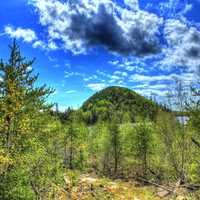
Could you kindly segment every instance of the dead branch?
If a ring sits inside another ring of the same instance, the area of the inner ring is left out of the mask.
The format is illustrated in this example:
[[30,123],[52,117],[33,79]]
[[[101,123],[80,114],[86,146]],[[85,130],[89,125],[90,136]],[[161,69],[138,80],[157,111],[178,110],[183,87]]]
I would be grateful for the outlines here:
[[192,137],[191,139],[194,144],[199,148],[200,148],[200,143]]
[[144,182],[148,183],[155,186],[167,191],[171,193],[175,193],[179,195],[181,195],[179,193],[175,192],[175,189],[174,191],[175,188],[171,188],[158,184],[143,178],[139,177],[138,176],[138,180],[140,180]]

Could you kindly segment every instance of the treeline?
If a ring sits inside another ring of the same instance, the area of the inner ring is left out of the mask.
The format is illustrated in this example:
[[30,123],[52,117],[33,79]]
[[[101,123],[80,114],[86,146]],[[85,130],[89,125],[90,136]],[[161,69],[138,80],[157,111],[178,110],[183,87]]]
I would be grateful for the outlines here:
[[54,91],[46,86],[38,87],[35,84],[38,77],[34,75],[31,67],[34,61],[28,61],[22,57],[18,46],[15,41],[10,48],[10,59],[6,62],[1,61],[0,66],[0,171],[0,199],[9,200],[58,199],[59,195],[59,188],[66,190],[63,175],[68,172],[73,177],[81,173],[94,173],[100,176],[131,179],[144,178],[148,180],[153,180],[158,183],[165,183],[176,182],[179,180],[183,183],[200,183],[200,143],[199,145],[200,137],[199,133],[200,129],[200,109],[198,101],[193,102],[188,108],[190,115],[190,121],[185,125],[178,122],[174,113],[161,109],[157,109],[153,119],[147,115],[138,115],[139,112],[132,116],[127,112],[120,111],[111,108],[101,112],[102,116],[106,115],[90,122],[90,113],[88,117],[87,109],[80,109],[76,111],[69,109],[64,113],[56,111],[52,111],[52,105],[47,104],[47,97]]

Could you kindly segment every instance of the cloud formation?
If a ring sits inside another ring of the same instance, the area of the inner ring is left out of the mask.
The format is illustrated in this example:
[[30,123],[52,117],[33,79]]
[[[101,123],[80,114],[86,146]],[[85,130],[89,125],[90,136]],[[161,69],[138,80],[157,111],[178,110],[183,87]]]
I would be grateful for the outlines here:
[[106,84],[102,83],[90,83],[92,84],[88,84],[87,87],[92,90],[94,91],[98,91],[106,87]]
[[153,75],[148,75],[134,74],[129,77],[129,81],[132,82],[141,82],[145,83],[160,82],[170,81],[170,82],[175,80],[177,79],[187,82],[191,82],[194,78],[195,77],[193,73],[180,73],[182,74],[170,73],[172,74],[164,75],[157,75],[151,76]]
[[9,25],[8,25],[6,26],[5,26],[4,30],[5,34],[9,35],[12,38],[21,39],[25,42],[28,42],[29,43],[34,41],[38,39],[37,38],[36,34],[33,30],[29,29],[24,29],[19,27],[15,29],[15,28]]
[[68,90],[64,93],[69,94],[76,93],[78,91],[74,90]]
[[154,54],[160,51],[159,38],[158,36],[159,32],[159,26],[162,22],[162,20],[154,14],[139,10],[138,0],[126,0],[125,2],[128,8],[123,8],[110,0],[98,0],[94,1],[90,0],[84,0],[68,1],[67,3],[57,0],[32,0],[32,2],[40,16],[40,21],[41,25],[46,26],[48,30],[49,37],[53,40],[60,40],[64,49],[71,51],[74,53],[86,53],[89,49],[100,46],[103,47],[111,52],[126,56],[130,55],[137,56],[144,56]]
[[164,50],[166,56],[162,62],[163,64],[171,66],[187,66],[192,68],[196,66],[200,65],[200,32],[194,27],[189,27],[185,24],[178,20],[172,19],[166,21],[164,32],[169,47],[168,48]]

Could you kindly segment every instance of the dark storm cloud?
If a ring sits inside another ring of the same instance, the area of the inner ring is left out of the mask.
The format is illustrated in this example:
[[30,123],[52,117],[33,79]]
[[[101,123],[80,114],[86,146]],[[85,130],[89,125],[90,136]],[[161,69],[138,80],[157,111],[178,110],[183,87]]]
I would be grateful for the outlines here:
[[143,56],[153,54],[159,52],[159,45],[158,38],[150,36],[147,31],[144,31],[139,28],[135,27],[131,29],[128,34],[125,34],[123,29],[117,24],[116,20],[112,14],[108,13],[106,9],[104,4],[100,4],[98,8],[98,12],[91,17],[87,17],[86,15],[77,13],[71,16],[71,26],[65,30],[65,34],[69,35],[71,39],[80,39],[84,41],[86,48],[90,48],[99,45],[104,47],[110,51],[115,52],[122,55],[128,55]]
[[195,59],[199,59],[200,57],[200,33],[196,30],[194,31],[192,31],[189,37],[188,42],[190,44],[187,48],[186,46],[186,53],[187,54],[184,54],[190,58]]
[[200,46],[194,46],[190,47],[190,48],[186,50],[186,56],[188,56],[190,58],[196,59],[200,57]]
[[142,30],[139,27],[131,29],[130,33],[130,37],[131,39],[129,44],[131,49],[131,51],[135,51],[137,55],[141,56],[145,56],[145,55],[158,53],[160,51],[160,47],[159,40],[156,36],[149,35],[147,31],[143,30]]
[[[40,23],[48,28],[49,36],[51,40],[58,39],[62,42],[65,49],[73,52],[74,53],[80,53],[87,52],[88,49],[101,46],[111,52],[126,56],[132,55],[141,57],[157,53],[160,50],[159,39],[156,34],[159,24],[159,18],[155,15],[138,10],[127,10],[118,6],[109,0],[102,0],[90,1],[86,0],[82,1],[68,1],[68,4],[58,0],[53,1],[51,0],[36,0],[35,5],[40,15]],[[148,30],[148,24],[153,24],[153,30]]]
[[194,33],[193,31],[190,37],[190,41],[196,43],[200,43],[200,36],[199,32],[195,30]]

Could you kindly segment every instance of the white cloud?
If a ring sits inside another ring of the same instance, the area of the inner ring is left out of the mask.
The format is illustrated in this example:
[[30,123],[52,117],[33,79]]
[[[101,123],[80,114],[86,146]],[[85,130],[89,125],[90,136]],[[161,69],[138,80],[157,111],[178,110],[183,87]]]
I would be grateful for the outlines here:
[[165,97],[166,96],[168,91],[163,91],[154,89],[144,88],[142,89],[134,89],[134,91],[144,96],[148,96],[155,95],[162,97],[161,96]]
[[177,74],[173,73],[175,74],[163,75],[155,75],[157,76],[146,75],[134,74],[129,77],[129,81],[134,82],[138,82],[149,83],[157,81],[161,82],[164,81],[174,81],[175,79],[179,79],[186,82],[190,82],[194,80],[195,77],[193,73],[187,73]]
[[143,73],[148,72],[146,71],[150,69],[149,65],[147,65],[141,58],[137,58],[133,57],[135,58],[125,58],[120,61],[117,62],[119,63],[115,66],[121,70],[125,70],[127,71],[126,73],[134,72],[137,73]]
[[111,84],[111,83],[116,85],[117,84],[124,84],[125,77],[126,79],[128,75],[128,73],[127,72],[121,71],[117,70],[119,71],[114,71],[113,73],[105,72],[97,70],[96,73],[97,78],[95,79],[99,79],[102,82],[107,82]]
[[106,87],[106,84],[102,83],[91,83],[87,85],[87,87],[94,91],[98,91]]
[[165,38],[167,39],[168,45],[172,46],[177,45],[181,43],[182,43],[183,36],[188,32],[188,28],[187,25],[182,23],[181,21],[173,19],[170,19],[165,22],[164,32],[165,34]]
[[6,27],[5,25],[4,32],[12,38],[21,39],[25,42],[28,42],[29,43],[34,41],[38,39],[37,38],[36,34],[33,30],[29,29],[24,29],[19,27],[17,28],[16,29],[9,25],[7,25]]
[[4,34],[10,35],[9,36],[9,37],[18,39],[22,39],[23,41],[28,43],[32,43],[32,47],[35,48],[40,48],[44,50],[57,50],[58,48],[57,44],[53,41],[51,41],[45,42],[39,39],[38,38],[36,34],[33,30],[29,29],[24,29],[19,27],[17,28],[12,27],[14,26],[7,25],[4,29]]
[[[163,75],[158,76],[142,75],[138,74],[134,74],[129,77],[129,81],[134,82],[148,82],[159,81],[168,80],[172,80],[171,76],[167,76]],[[175,76],[177,75],[175,74],[174,74]]]
[[170,88],[169,84],[157,84],[151,85],[151,84],[147,82],[148,83],[143,83],[136,85],[132,87],[134,91],[135,91],[140,94],[144,96],[149,96],[156,95],[158,97],[162,97],[166,96],[166,95]]
[[46,43],[45,42],[41,40],[38,40],[34,42],[32,46],[34,47],[32,48],[40,48],[44,50],[51,51],[57,50],[58,48],[58,47],[55,42],[51,41],[50,41]]
[[159,84],[151,85],[147,83],[142,84],[144,83],[140,84],[135,86],[133,86],[133,88],[138,89],[154,89],[155,90],[168,89],[169,86],[166,84]]
[[75,93],[78,91],[74,90],[69,90],[64,93],[70,94]]
[[138,10],[139,8],[139,4],[138,0],[124,0],[124,3],[129,6],[132,10]]
[[165,55],[163,60],[161,60],[159,64],[163,66],[172,67],[176,66],[187,67],[191,69],[195,70],[200,67],[200,31],[195,27],[189,27],[185,24],[178,20],[172,19],[166,21],[164,31],[165,37],[167,41],[168,47],[163,50],[164,55]]
[[86,75],[78,72],[71,72],[65,71],[65,78],[68,78],[74,76],[79,76],[84,78],[85,76]]
[[120,80],[122,78],[116,75],[112,75],[110,76],[111,80]]
[[43,41],[39,40],[38,40],[34,42],[32,46],[34,47],[32,48],[39,48],[46,49],[46,45]]
[[117,75],[124,77],[127,77],[128,75],[128,73],[123,71],[115,71],[114,74]]
[[[178,83],[181,83],[181,86],[184,92],[184,94],[188,94],[186,95],[190,96],[192,95],[189,95],[191,86],[194,83],[192,78],[192,74],[188,73],[184,73],[181,75],[176,75],[176,78],[174,79],[169,80],[166,82],[165,83],[166,79],[162,79],[165,80],[164,83],[155,82],[152,84],[151,80],[146,82],[139,82],[139,84],[133,86],[132,89],[138,93],[145,96],[152,96],[153,94],[154,98],[156,95],[158,98],[157,100],[161,98],[159,97],[166,97],[170,94],[171,95],[176,96],[177,91]],[[182,78],[185,77],[184,79]],[[160,79],[159,77],[158,79]],[[170,80],[170,83],[169,81]]]
[[[93,74],[93,75],[86,77],[83,79],[86,83],[87,82],[91,80],[95,80],[99,78],[98,77],[96,74]],[[102,80],[101,81],[102,83]]]
[[193,6],[192,4],[186,4],[184,8],[181,12],[182,15],[183,13],[183,15],[187,13],[192,10]]
[[58,47],[55,42],[51,41],[52,42],[49,42],[47,47],[49,51],[50,50],[57,50],[58,48]]

